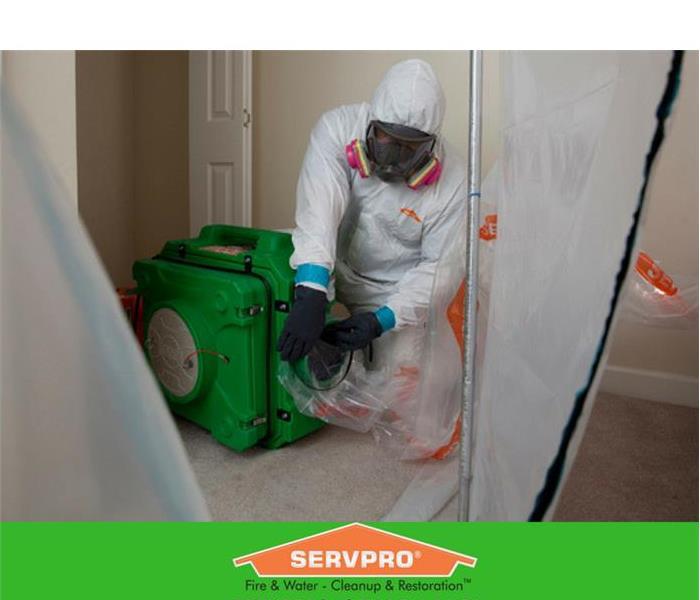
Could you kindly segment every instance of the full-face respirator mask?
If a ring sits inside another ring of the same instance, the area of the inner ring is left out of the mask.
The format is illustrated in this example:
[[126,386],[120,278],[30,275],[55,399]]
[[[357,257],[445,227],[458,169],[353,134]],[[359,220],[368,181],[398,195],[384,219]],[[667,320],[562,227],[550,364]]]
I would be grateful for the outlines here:
[[387,183],[404,182],[413,190],[435,183],[439,178],[442,168],[439,161],[433,152],[436,141],[436,136],[402,125],[373,120],[368,125],[365,144],[357,138],[344,147],[349,166],[357,171],[362,178],[366,178],[373,174]]

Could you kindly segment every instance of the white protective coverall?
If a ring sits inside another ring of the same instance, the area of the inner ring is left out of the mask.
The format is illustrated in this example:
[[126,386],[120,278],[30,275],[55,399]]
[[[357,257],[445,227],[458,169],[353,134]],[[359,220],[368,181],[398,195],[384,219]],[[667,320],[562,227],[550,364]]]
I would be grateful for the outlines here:
[[444,92],[432,68],[426,61],[414,59],[400,62],[388,70],[369,103],[340,106],[323,114],[312,131],[297,186],[296,228],[293,233],[294,252],[290,261],[292,268],[297,269],[296,283],[328,292],[329,300],[334,296],[353,313],[383,309],[380,321],[387,332],[374,342],[373,369],[385,366],[389,353],[395,361],[397,353],[414,356],[427,317],[435,269],[442,249],[457,221],[461,221],[466,195],[464,162],[454,148],[438,135],[434,151],[442,165],[442,174],[436,183],[413,191],[404,183],[386,183],[373,174],[364,179],[348,165],[344,147],[356,138],[364,142],[370,120],[404,125],[431,134],[439,134],[445,110]]

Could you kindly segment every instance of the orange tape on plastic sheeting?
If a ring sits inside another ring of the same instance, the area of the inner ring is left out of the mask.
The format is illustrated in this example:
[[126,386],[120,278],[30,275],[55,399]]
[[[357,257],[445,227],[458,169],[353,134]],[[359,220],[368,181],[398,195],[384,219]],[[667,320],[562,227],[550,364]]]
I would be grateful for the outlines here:
[[482,240],[486,241],[490,241],[496,239],[497,235],[497,214],[488,214],[490,215],[485,215],[484,224],[480,227],[479,232],[479,236]]
[[662,293],[668,296],[673,296],[679,291],[670,276],[665,273],[658,264],[655,263],[651,257],[644,252],[640,252],[635,267],[638,274]]

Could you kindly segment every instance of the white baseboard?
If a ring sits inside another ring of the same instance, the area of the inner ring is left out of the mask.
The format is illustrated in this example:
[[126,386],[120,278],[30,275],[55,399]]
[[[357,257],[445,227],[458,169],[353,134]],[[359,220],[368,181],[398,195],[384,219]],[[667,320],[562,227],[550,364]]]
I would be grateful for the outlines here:
[[607,365],[603,375],[599,390],[605,392],[678,405],[693,407],[698,407],[698,379],[673,373],[654,371]]

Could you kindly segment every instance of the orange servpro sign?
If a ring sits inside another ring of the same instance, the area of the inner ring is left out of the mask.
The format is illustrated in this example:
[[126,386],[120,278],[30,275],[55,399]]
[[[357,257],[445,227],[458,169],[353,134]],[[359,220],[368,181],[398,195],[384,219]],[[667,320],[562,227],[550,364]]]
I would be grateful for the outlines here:
[[474,568],[477,558],[462,554],[358,523],[354,523],[233,559],[233,563],[237,567],[250,564],[260,577],[369,577],[373,576],[392,577],[450,577],[459,564]]

